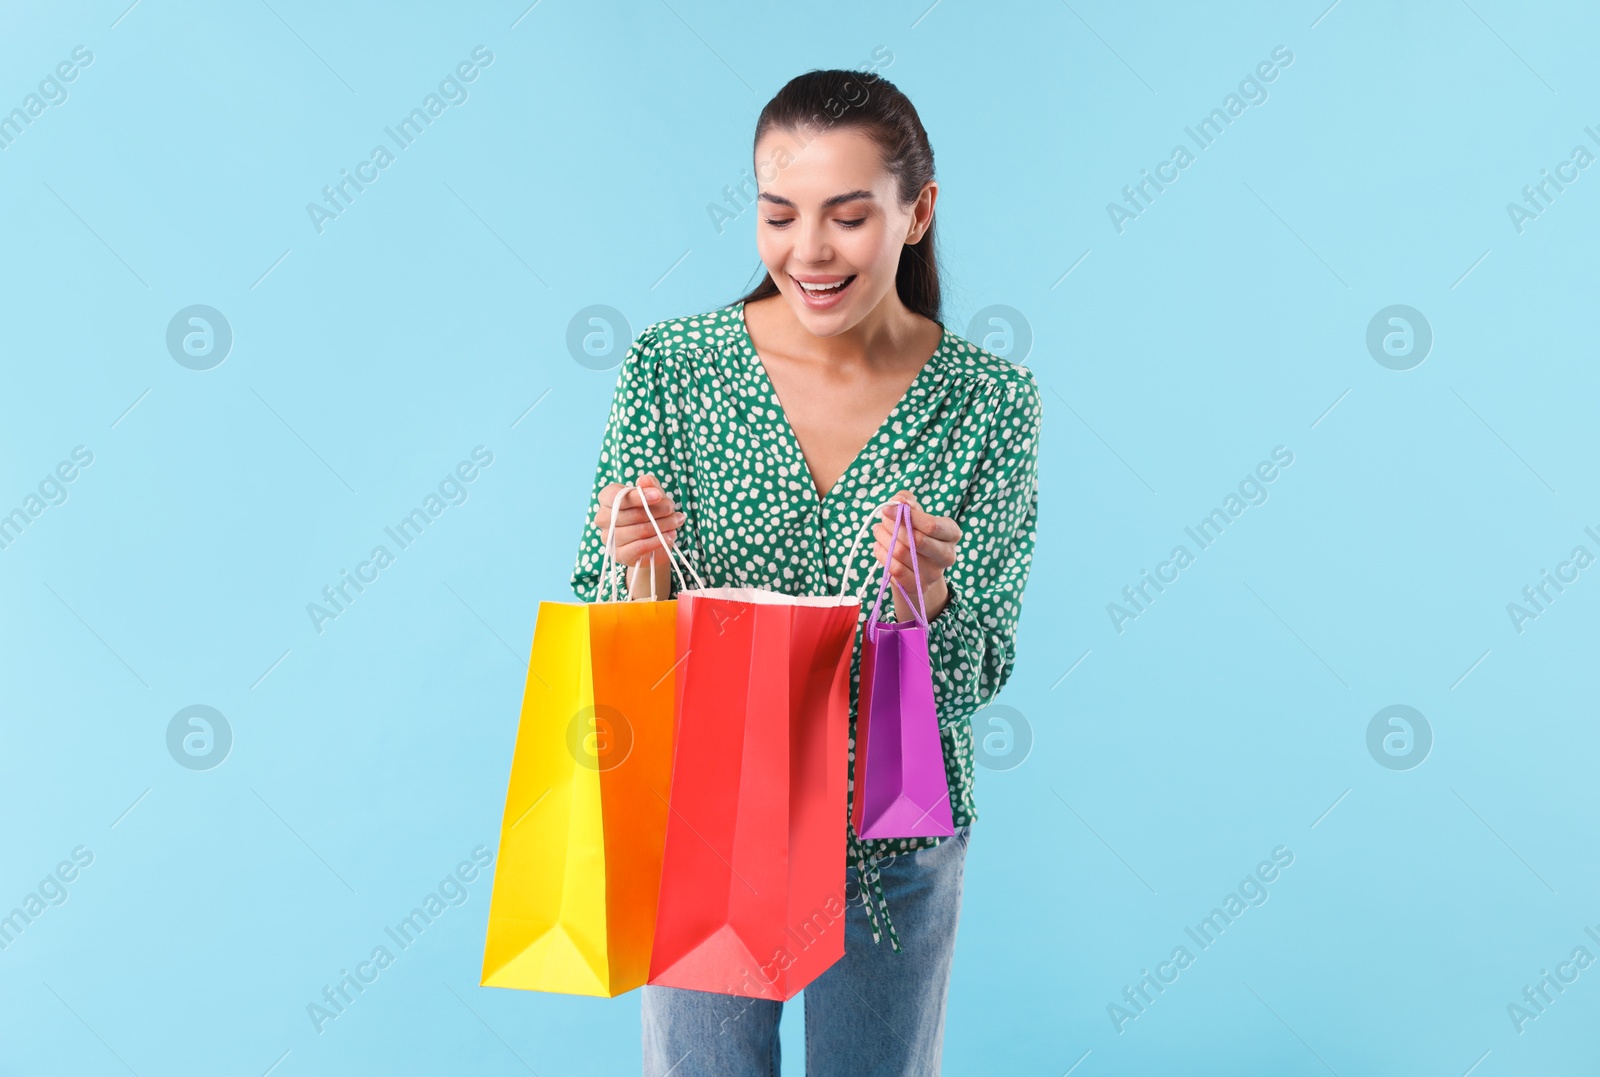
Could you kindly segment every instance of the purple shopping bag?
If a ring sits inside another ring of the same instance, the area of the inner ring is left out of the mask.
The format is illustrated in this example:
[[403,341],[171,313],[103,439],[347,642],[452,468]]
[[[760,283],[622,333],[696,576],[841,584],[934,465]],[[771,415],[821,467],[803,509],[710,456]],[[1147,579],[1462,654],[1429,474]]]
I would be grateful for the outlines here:
[[852,824],[862,839],[950,836],[955,832],[935,702],[928,646],[929,626],[921,595],[920,572],[906,504],[897,503],[895,526],[889,545],[891,558],[904,523],[917,589],[915,600],[896,584],[899,593],[912,603],[915,621],[879,623],[878,615],[891,578],[886,563],[877,600],[868,619],[860,667]]

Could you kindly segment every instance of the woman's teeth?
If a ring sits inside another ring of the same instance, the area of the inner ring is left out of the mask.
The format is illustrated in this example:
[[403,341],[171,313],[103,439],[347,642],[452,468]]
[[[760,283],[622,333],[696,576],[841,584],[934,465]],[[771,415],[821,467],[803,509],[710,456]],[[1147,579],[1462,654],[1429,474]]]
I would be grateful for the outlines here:
[[823,294],[837,290],[855,279],[853,275],[840,281],[827,284],[813,284],[797,281],[803,290],[812,294]]

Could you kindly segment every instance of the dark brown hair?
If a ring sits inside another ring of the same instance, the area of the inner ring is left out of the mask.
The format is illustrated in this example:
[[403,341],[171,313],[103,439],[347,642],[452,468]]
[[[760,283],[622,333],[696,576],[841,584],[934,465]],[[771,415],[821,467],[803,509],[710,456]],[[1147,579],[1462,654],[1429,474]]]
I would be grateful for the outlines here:
[[[886,168],[896,179],[902,205],[913,201],[926,183],[934,178],[934,159],[928,136],[912,103],[895,85],[876,75],[839,69],[809,71],[789,81],[765,107],[758,118],[753,145],[772,129],[820,132],[846,128],[862,128],[877,142]],[[939,323],[942,302],[935,251],[935,226],[932,220],[919,242],[903,247],[896,274],[896,293],[908,309]],[[760,283],[739,302],[751,302],[780,293],[769,272]]]

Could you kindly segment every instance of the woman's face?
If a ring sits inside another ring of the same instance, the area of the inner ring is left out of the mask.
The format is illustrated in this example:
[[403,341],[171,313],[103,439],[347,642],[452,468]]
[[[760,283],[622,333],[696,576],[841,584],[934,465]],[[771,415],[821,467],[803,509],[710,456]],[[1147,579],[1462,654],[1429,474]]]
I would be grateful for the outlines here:
[[760,208],[757,232],[758,252],[771,277],[802,325],[816,336],[832,336],[855,327],[892,292],[903,246],[920,241],[931,219],[937,184],[930,182],[912,205],[900,205],[895,177],[884,167],[877,144],[863,130],[847,128],[819,133],[786,129],[770,130],[755,146]]

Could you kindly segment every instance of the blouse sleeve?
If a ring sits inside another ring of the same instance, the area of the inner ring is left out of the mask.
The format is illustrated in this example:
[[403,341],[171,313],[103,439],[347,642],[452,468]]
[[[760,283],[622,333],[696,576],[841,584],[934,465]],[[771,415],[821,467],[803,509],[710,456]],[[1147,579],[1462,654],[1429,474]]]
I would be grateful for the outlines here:
[[[674,463],[669,457],[666,433],[667,407],[658,350],[661,341],[654,325],[637,336],[623,358],[603,438],[575,565],[570,582],[578,601],[595,602],[599,585],[603,550],[601,532],[593,526],[602,487],[610,483],[631,483],[644,474],[654,474],[663,488],[680,500]],[[679,589],[669,570],[657,568],[668,572],[671,595]],[[624,592],[626,581],[616,569],[619,594]]]
[[930,623],[929,646],[934,673],[936,705],[941,728],[957,726],[990,702],[1007,682],[1014,664],[1016,631],[1036,538],[1038,442],[1042,417],[1042,401],[1032,373],[1024,368],[1020,378],[999,388],[998,412],[987,446],[974,471],[967,501],[954,517],[962,533],[956,564],[946,571],[949,602]]

